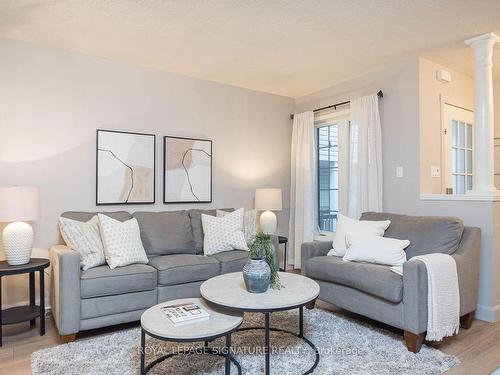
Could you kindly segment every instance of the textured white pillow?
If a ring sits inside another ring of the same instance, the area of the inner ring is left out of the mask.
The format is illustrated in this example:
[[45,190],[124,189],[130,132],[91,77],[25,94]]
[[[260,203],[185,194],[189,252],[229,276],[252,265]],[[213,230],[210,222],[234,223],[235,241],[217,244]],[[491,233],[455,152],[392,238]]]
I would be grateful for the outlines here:
[[217,253],[235,249],[248,250],[247,243],[243,231],[243,225],[244,209],[241,208],[222,217],[216,217],[209,215],[202,214],[201,216],[204,235],[204,239],[203,250],[205,255],[212,255]]
[[98,214],[104,248],[104,252],[107,263],[111,269],[122,266],[137,263],[147,264],[148,260],[141,239],[138,223],[135,218],[124,222],[119,221],[102,214]]
[[[243,226],[243,231],[247,245],[255,235],[257,231],[256,229],[257,217],[257,209],[252,209],[254,210],[244,211]],[[223,217],[230,213],[230,212],[222,210],[216,210],[216,217]]]
[[88,222],[83,222],[62,217],[59,218],[59,225],[61,234],[66,244],[71,248],[79,253],[81,261],[80,263],[83,270],[102,265],[106,263],[101,236],[99,230],[99,221],[97,216],[93,216]]
[[402,240],[361,233],[347,233],[346,238],[346,242],[348,246],[346,253],[343,258],[344,261],[353,261],[366,262],[392,266],[401,266],[407,259],[404,249],[410,245],[410,241],[406,240]]
[[369,234],[382,237],[390,224],[390,220],[380,221],[362,221],[350,218],[341,214],[337,214],[337,228],[333,244],[333,248],[329,251],[328,255],[341,256],[341,257],[345,255],[347,249],[346,242],[346,236],[347,232]]

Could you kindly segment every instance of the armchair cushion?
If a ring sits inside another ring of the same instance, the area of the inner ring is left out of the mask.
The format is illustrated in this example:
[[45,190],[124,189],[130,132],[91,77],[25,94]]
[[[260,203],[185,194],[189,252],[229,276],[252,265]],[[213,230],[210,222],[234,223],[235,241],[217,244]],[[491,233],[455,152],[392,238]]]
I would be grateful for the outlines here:
[[353,262],[344,262],[341,257],[331,256],[319,256],[307,260],[306,268],[306,276],[323,281],[326,281],[350,287],[383,299],[393,303],[398,303],[402,300],[403,294],[403,278],[391,271],[389,266],[373,264]]
[[423,255],[431,253],[436,253],[453,254],[457,249],[460,243],[464,229],[463,223],[461,219],[455,217],[417,216],[404,215],[387,213],[366,212],[361,215],[361,220],[390,220],[391,224],[385,232],[384,237],[394,238],[402,240],[410,240],[410,245],[405,249],[408,260],[417,255]]

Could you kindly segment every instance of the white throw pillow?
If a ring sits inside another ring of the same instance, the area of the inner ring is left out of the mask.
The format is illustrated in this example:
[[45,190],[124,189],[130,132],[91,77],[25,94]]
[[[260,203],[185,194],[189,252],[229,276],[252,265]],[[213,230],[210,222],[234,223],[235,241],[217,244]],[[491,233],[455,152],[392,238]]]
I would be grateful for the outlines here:
[[124,222],[119,221],[102,214],[98,214],[100,224],[105,256],[107,263],[111,269],[118,267],[136,263],[147,264],[148,260],[141,240],[139,227],[136,219],[134,218]]
[[244,209],[242,208],[221,217],[216,217],[209,215],[201,214],[204,235],[204,239],[203,250],[205,255],[212,255],[217,253],[235,249],[244,250],[248,250],[247,243],[243,231],[243,225]]
[[[243,226],[243,231],[247,245],[255,235],[257,231],[256,229],[257,217],[257,209],[252,209],[254,210],[244,211]],[[223,217],[230,213],[230,212],[222,210],[216,210],[216,217]]]
[[345,254],[347,249],[346,242],[346,236],[347,232],[369,234],[382,237],[390,224],[390,220],[380,221],[363,221],[350,218],[341,214],[337,214],[337,228],[333,244],[333,248],[329,251],[328,255],[331,255],[343,257]]
[[103,246],[99,229],[99,221],[97,215],[86,222],[83,222],[62,217],[59,218],[59,225],[61,234],[67,246],[78,252],[80,256],[81,261],[80,263],[83,270],[86,270],[106,263]]
[[343,258],[344,261],[353,261],[366,262],[392,266],[401,266],[407,259],[404,249],[410,245],[410,241],[406,240],[402,240],[360,233],[347,233],[346,240],[348,247],[345,255]]

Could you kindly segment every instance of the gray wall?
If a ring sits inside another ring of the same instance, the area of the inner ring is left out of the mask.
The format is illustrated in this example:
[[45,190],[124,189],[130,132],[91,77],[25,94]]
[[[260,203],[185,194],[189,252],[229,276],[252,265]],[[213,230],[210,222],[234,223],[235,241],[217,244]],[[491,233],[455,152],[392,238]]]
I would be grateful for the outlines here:
[[[36,246],[46,248],[58,241],[57,218],[64,210],[178,210],[196,205],[163,205],[162,200],[162,135],[173,135],[213,139],[213,178],[214,184],[213,205],[200,204],[195,207],[253,207],[254,190],[258,187],[279,187],[283,189],[284,210],[278,215],[280,233],[287,234],[288,218],[291,123],[289,117],[293,107],[293,99],[138,67],[103,59],[6,40],[0,40],[0,185],[31,185],[40,187],[42,216],[34,225],[36,233]],[[116,129],[157,134],[156,205],[103,207],[95,207],[95,140],[97,128]]]
[[[420,174],[419,87],[419,58],[415,56],[386,68],[309,95],[296,99],[295,106],[296,113],[324,106],[382,90],[385,96],[380,102],[380,111],[382,127],[383,151],[384,211],[420,215],[449,215],[461,217],[466,225],[477,226],[482,229],[482,252],[478,317],[487,320],[494,320],[494,308],[500,304],[500,297],[495,289],[495,273],[500,274],[500,258],[494,254],[499,251],[494,240],[493,223],[499,203],[463,201],[425,201],[420,199]],[[404,178],[396,178],[395,170],[397,166],[404,166]]]

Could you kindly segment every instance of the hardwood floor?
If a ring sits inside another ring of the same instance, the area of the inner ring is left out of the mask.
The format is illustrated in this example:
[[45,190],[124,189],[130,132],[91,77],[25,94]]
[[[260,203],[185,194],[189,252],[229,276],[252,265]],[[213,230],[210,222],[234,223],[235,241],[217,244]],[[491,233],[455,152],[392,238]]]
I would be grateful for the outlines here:
[[[430,344],[446,353],[457,355],[462,363],[447,373],[451,375],[474,375],[491,374],[496,368],[500,367],[500,322],[493,324],[475,320],[469,330],[461,329],[457,336],[446,339],[440,343]],[[46,334],[42,338],[38,334],[38,324],[36,329],[29,329],[29,323],[13,325],[4,327],[4,345],[0,349],[0,374],[8,374],[12,375],[23,374],[31,374],[30,357],[32,352],[49,347],[62,344],[50,316],[46,320]],[[98,330],[88,331],[78,336],[78,340],[99,335],[134,326],[138,326],[138,322],[124,325],[116,326]],[[387,329],[391,329],[382,324],[345,311],[339,311],[339,313],[355,317],[361,320],[369,321],[373,325],[382,326]],[[332,306],[319,301],[316,306],[332,310],[337,310]],[[404,345],[402,340],[401,345]]]

